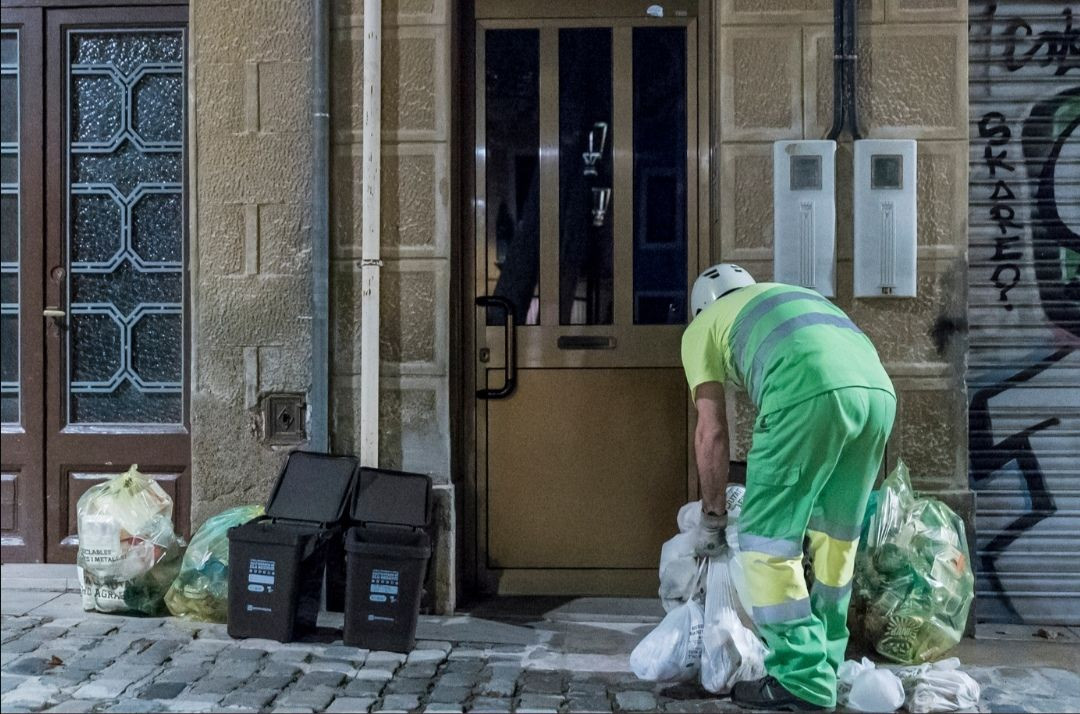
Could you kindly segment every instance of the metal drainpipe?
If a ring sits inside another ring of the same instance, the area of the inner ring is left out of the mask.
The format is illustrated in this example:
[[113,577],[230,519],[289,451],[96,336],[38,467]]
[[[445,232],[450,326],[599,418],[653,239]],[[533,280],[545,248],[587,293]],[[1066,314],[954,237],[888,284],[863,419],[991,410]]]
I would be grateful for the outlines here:
[[857,32],[858,18],[856,0],[843,0],[845,12],[845,54],[847,90],[847,118],[853,141],[862,139],[858,123],[857,101],[858,83],[858,63]]
[[309,403],[309,449],[320,452],[329,451],[328,415],[329,409],[329,164],[330,129],[328,79],[329,75],[329,0],[314,0],[312,119],[313,123],[311,259],[312,263],[311,384]]
[[843,4],[846,0],[834,0],[833,15],[834,43],[833,68],[833,122],[826,138],[832,140],[836,140],[842,131],[846,120],[845,107],[847,94],[845,81],[844,40],[844,11]]
[[380,271],[382,263],[380,256],[381,124],[381,36],[382,0],[364,0],[363,140],[362,203],[361,319],[360,457],[362,465],[377,468],[379,464],[379,379]]
[[833,123],[826,138],[836,141],[845,128],[849,129],[853,140],[862,139],[858,124],[857,99],[858,80],[857,73],[858,54],[857,49],[857,27],[858,21],[856,0],[834,0],[833,111]]

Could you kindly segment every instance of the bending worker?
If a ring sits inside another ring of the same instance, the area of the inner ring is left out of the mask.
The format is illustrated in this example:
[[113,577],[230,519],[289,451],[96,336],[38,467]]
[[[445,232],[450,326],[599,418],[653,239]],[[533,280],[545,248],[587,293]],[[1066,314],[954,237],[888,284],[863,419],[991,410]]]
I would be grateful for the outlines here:
[[[735,684],[732,701],[747,708],[794,711],[835,708],[837,670],[844,658],[848,637],[846,621],[860,525],[895,416],[895,392],[871,342],[842,311],[813,290],[773,283],[758,283],[744,270],[728,263],[707,269],[694,284],[691,297],[693,320],[682,338],[682,361],[698,414],[695,448],[702,498],[702,519],[695,538],[698,556],[713,556],[725,550],[726,503],[729,457],[724,382],[746,390],[757,408],[738,537],[755,623],[768,645],[767,678]],[[813,587],[808,591],[802,568],[803,538],[808,538],[813,567]]]

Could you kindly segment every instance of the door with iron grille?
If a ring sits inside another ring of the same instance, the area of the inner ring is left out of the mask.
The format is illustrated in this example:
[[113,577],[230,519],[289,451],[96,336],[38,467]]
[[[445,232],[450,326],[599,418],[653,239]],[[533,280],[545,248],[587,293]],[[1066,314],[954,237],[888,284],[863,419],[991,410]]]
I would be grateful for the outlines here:
[[[4,8],[4,213],[3,382],[4,560],[73,561],[77,546],[76,503],[89,487],[133,464],[156,479],[175,500],[174,518],[181,531],[187,530],[189,509],[188,346],[186,143],[186,6],[135,7],[78,9]],[[17,173],[8,169],[8,156],[14,156]],[[9,131],[8,116],[15,116],[16,129]],[[9,92],[8,76],[17,78]]]

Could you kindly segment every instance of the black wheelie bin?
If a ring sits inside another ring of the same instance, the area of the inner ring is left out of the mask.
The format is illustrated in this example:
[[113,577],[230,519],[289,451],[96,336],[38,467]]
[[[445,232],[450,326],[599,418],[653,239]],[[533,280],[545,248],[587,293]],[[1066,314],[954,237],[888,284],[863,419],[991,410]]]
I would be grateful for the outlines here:
[[267,504],[265,516],[229,530],[229,573],[228,634],[235,638],[255,637],[290,642],[314,631],[319,611],[328,542],[340,531],[358,466],[356,457],[296,451],[289,455]]
[[345,608],[343,640],[345,644],[376,650],[407,652],[413,649],[422,591],[431,551],[432,483],[428,476],[381,469],[361,468],[350,511],[351,528],[346,532],[345,545],[347,565]]

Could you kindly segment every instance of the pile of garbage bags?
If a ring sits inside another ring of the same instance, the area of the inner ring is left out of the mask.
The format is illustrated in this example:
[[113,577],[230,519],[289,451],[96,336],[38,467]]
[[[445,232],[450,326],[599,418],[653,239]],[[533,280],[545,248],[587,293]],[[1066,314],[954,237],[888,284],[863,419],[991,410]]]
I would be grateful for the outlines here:
[[931,712],[976,711],[980,699],[981,689],[979,685],[971,676],[960,670],[961,661],[954,657],[932,663],[898,669],[897,674],[904,686],[906,709],[912,714],[926,714]]
[[228,529],[262,515],[264,507],[253,505],[231,508],[208,519],[196,533],[185,553],[185,541],[173,530],[173,501],[157,482],[142,474],[134,464],[129,470],[87,490],[76,503],[79,546],[77,560],[84,610],[151,616],[174,615],[192,619],[224,623],[227,617],[228,563]]
[[844,709],[862,712],[891,712],[903,707],[912,714],[924,714],[932,712],[977,711],[982,688],[973,678],[961,671],[959,658],[952,658],[935,663],[903,668],[893,667],[878,667],[865,656],[860,663],[850,659],[841,664],[838,673],[837,702]]
[[853,592],[856,612],[861,613],[866,636],[880,654],[898,663],[917,664],[937,659],[958,644],[965,628],[973,595],[974,581],[963,522],[947,505],[935,499],[917,495],[911,485],[908,469],[899,462],[876,496],[876,511],[867,519],[856,561]]
[[659,593],[667,614],[660,624],[639,643],[630,656],[631,669],[641,680],[661,682],[684,682],[698,678],[705,689],[714,693],[727,693],[737,681],[753,680],[764,676],[765,647],[753,632],[745,603],[745,584],[737,557],[737,520],[745,490],[740,485],[729,485],[727,493],[728,526],[727,537],[729,548],[725,554],[699,562],[694,555],[693,536],[701,511],[700,501],[686,504],[678,513],[679,533],[663,545],[661,556]]
[[166,614],[164,596],[179,571],[184,542],[174,531],[172,518],[173,502],[157,482],[139,472],[134,464],[129,470],[89,489],[79,499],[77,505],[77,521],[79,540],[77,560],[84,610],[127,613],[154,616]]
[[226,622],[228,609],[228,569],[229,555],[228,530],[263,515],[265,509],[260,505],[247,505],[228,509],[208,519],[193,536],[185,554],[178,574],[165,595],[165,602],[173,615],[190,619],[222,623]]

